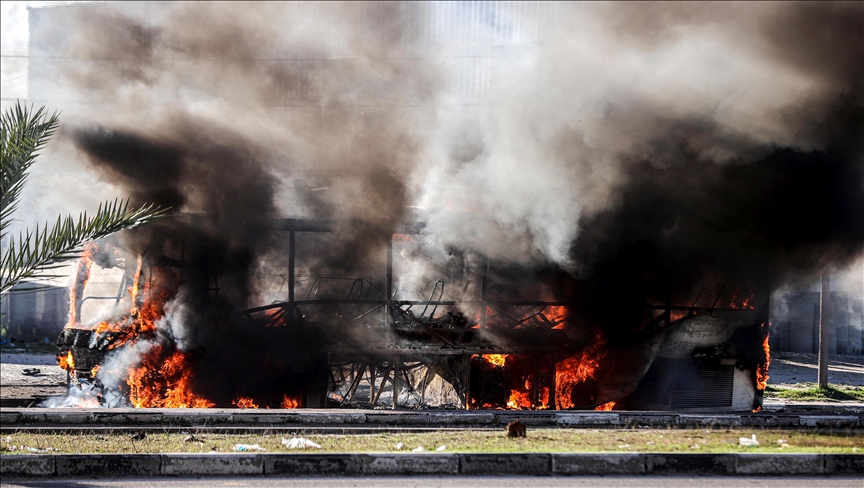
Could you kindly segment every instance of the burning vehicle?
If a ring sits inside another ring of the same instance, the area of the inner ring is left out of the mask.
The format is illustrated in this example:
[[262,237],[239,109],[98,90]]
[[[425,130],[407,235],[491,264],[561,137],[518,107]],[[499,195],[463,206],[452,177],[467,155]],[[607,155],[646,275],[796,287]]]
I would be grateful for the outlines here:
[[[60,364],[70,372],[70,394],[49,404],[137,407],[571,409],[759,410],[770,369],[771,293],[797,278],[810,279],[829,267],[850,265],[863,255],[864,89],[864,7],[859,3],[756,4],[752,5],[529,2],[267,2],[246,4],[121,2],[30,9],[29,99],[70,100],[57,152],[83,169],[44,176],[64,189],[51,197],[85,199],[98,183],[139,203],[171,207],[175,215],[85,250],[70,297],[70,320],[58,339]],[[89,271],[95,266],[123,271],[116,295],[86,292]],[[105,305],[82,318],[82,301]]]
[[[194,261],[167,257],[113,260],[125,270],[118,297],[112,319],[80,324],[81,302],[94,259],[105,263],[106,250],[90,244],[79,262],[77,286],[70,293],[70,320],[58,340],[58,363],[74,378],[65,405],[180,408],[235,407],[242,408],[321,408],[356,407],[500,409],[759,410],[769,367],[767,303],[733,289],[702,289],[710,304],[645,304],[637,344],[610,344],[605,332],[588,326],[573,308],[580,305],[567,295],[532,300],[499,284],[515,285],[512,268],[497,274],[487,256],[460,286],[478,293],[472,300],[445,300],[445,280],[436,280],[427,299],[400,300],[394,287],[394,253],[428,237],[418,231],[393,235],[386,248],[384,280],[310,275],[307,267],[295,265],[296,250],[311,252],[313,242],[336,237],[328,223],[285,219],[280,225],[288,237],[288,267],[284,275],[283,300],[221,316],[207,332],[232,338],[222,346],[223,366],[205,362],[211,347],[184,347],[188,340],[171,321],[180,321],[175,305],[194,276],[213,276],[198,282],[200,299],[216,302],[224,281],[208,270],[193,270]],[[217,370],[218,385],[199,381],[201,364]],[[530,292],[545,289],[542,276],[534,276],[532,286],[521,285]],[[304,296],[296,296],[298,270],[307,285]],[[244,364],[231,363],[240,355]]]

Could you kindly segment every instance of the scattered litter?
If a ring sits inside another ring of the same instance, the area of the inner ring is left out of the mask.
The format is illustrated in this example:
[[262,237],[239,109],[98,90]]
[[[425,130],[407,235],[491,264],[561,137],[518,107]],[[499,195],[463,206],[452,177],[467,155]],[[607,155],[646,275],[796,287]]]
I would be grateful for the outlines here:
[[30,376],[38,376],[41,372],[42,371],[38,368],[25,368],[22,373],[23,375]]
[[296,437],[289,439],[283,438],[281,442],[284,445],[289,449],[303,449],[312,448],[321,449],[322,446],[314,442],[304,438],[300,437]]
[[649,441],[645,444],[648,445],[653,445],[656,444],[652,441]]
[[412,450],[412,452],[425,452],[425,448],[422,446],[420,446]]
[[233,447],[235,451],[266,451],[266,449],[262,448],[257,444],[247,445],[249,444],[235,444]]
[[751,438],[741,437],[739,439],[739,445],[745,447],[753,447],[759,445],[759,443],[756,438],[756,434],[752,434]]
[[193,442],[199,442],[199,439],[195,437],[196,436],[190,434],[184,437],[183,442],[188,442],[186,443]]
[[446,450],[446,445],[442,445],[437,448],[436,449],[437,452],[441,452],[445,450]]
[[664,435],[659,435],[659,438],[664,438]]
[[12,441],[12,439],[10,435],[7,435],[5,439],[6,444],[7,443],[11,443]]
[[404,447],[404,443],[400,442],[396,444],[395,449],[398,450],[402,450]]
[[25,449],[29,452],[38,453],[55,451],[54,450],[53,448],[40,449],[32,447],[28,447]]
[[180,433],[183,435],[188,435],[191,433],[188,431],[181,431]]
[[618,446],[619,449],[628,449],[630,448],[630,444],[626,444],[626,443]]
[[690,446],[691,449],[699,449],[700,445],[697,443],[695,444]]

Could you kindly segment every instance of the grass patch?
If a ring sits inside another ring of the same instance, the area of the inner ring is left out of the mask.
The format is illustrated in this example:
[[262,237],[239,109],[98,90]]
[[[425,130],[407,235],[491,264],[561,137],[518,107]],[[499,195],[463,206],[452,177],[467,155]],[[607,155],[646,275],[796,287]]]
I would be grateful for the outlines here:
[[[852,453],[864,450],[864,433],[850,430],[838,431],[767,430],[749,429],[683,430],[645,429],[529,429],[526,439],[507,439],[503,431],[475,430],[446,430],[424,433],[385,433],[365,435],[300,435],[321,445],[321,450],[287,450],[280,441],[293,435],[268,433],[244,435],[206,433],[194,434],[194,441],[183,441],[188,435],[176,433],[149,433],[144,439],[135,441],[127,434],[90,434],[13,433],[0,444],[3,454],[31,453],[30,447],[40,450],[50,448],[52,453],[185,453],[234,452],[234,444],[257,444],[269,452],[408,452],[420,446],[433,453],[439,446],[446,446],[443,452],[527,453],[534,452],[706,452],[711,453],[744,452]],[[747,448],[739,445],[739,437],[749,437],[754,434],[761,445]],[[405,446],[400,450],[396,448],[399,443]]]
[[799,383],[790,388],[780,388],[769,385],[765,391],[767,396],[771,397],[802,401],[860,401],[864,402],[864,387],[844,385],[829,385],[828,388],[822,389],[813,383]]

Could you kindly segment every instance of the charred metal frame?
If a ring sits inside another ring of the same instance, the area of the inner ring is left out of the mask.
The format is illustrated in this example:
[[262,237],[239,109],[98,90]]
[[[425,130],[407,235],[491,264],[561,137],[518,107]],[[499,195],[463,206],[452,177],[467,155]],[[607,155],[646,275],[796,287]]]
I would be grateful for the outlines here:
[[[540,405],[540,384],[550,385],[549,405],[555,406],[555,363],[567,357],[567,351],[556,341],[548,341],[542,345],[495,345],[490,342],[487,310],[491,309],[512,329],[532,319],[550,326],[555,325],[542,313],[549,307],[566,306],[566,302],[538,300],[490,301],[486,295],[491,261],[484,255],[480,275],[480,299],[464,301],[442,300],[444,282],[437,281],[428,300],[393,300],[393,236],[388,240],[384,290],[377,289],[369,281],[355,279],[346,299],[316,299],[311,297],[314,282],[306,299],[297,300],[295,293],[296,232],[333,232],[333,224],[327,221],[284,219],[280,228],[288,233],[288,301],[247,309],[241,313],[251,319],[254,313],[277,309],[285,310],[290,325],[302,317],[301,308],[312,305],[368,306],[356,316],[355,320],[382,309],[382,326],[394,331],[409,323],[425,333],[428,341],[421,345],[414,344],[382,343],[366,344],[360,347],[334,344],[327,347],[329,370],[327,397],[303,402],[310,406],[326,407],[328,400],[343,405],[353,402],[361,382],[368,386],[370,403],[376,406],[389,380],[392,396],[391,409],[399,408],[400,383],[404,382],[405,388],[420,404],[424,402],[428,385],[436,371],[447,373],[463,408],[471,408],[471,358],[477,355],[494,354],[515,354],[532,356],[534,364],[534,377],[531,403],[534,408]],[[458,306],[464,309],[478,308],[479,316],[476,329],[465,322],[455,338],[445,330],[433,327],[436,308]],[[662,310],[651,325],[670,324],[672,312],[704,313],[740,310],[732,308],[718,308],[715,303],[710,307],[672,305],[669,295],[663,305],[644,305],[647,310]],[[399,230],[392,235],[422,235],[425,224],[419,223]],[[378,299],[362,298],[364,281],[384,296]],[[422,366],[426,366],[426,372],[416,385],[408,375]],[[540,307],[539,310],[508,312],[515,307]],[[413,306],[424,306],[419,318],[409,311]],[[541,378],[541,365],[546,365],[547,378]],[[767,302],[758,308],[767,312]],[[425,315],[429,307],[433,307],[429,317]],[[353,299],[358,282],[360,290]],[[441,290],[435,298],[440,282]]]
[[[480,405],[472,405],[472,362],[477,355],[512,354],[530,358],[534,378],[529,400],[533,409],[541,406],[541,388],[548,388],[549,394],[546,405],[555,408],[555,364],[573,354],[563,339],[563,331],[552,329],[557,323],[543,315],[548,307],[568,306],[567,302],[544,300],[489,300],[487,292],[490,269],[490,258],[483,255],[479,276],[479,300],[444,300],[444,281],[438,280],[427,300],[393,300],[393,235],[423,234],[424,224],[416,224],[397,231],[387,240],[385,284],[383,291],[368,280],[338,277],[353,282],[345,299],[313,298],[313,291],[321,280],[334,278],[319,276],[312,284],[304,300],[296,297],[296,237],[297,232],[332,233],[334,225],[325,221],[286,219],[279,224],[288,235],[287,300],[244,310],[239,314],[256,323],[255,313],[281,309],[281,316],[289,327],[303,322],[302,308],[310,306],[329,306],[361,308],[352,320],[374,315],[381,308],[381,326],[394,332],[393,340],[359,344],[333,343],[326,347],[327,370],[323,377],[310,379],[310,390],[303,394],[302,406],[320,408],[354,403],[362,383],[368,391],[369,405],[377,405],[384,391],[388,390],[392,393],[391,408],[399,408],[400,392],[409,396],[419,405],[425,405],[427,389],[437,374],[451,384],[462,408],[469,409]],[[76,376],[86,380],[92,367],[99,363],[113,337],[96,337],[88,330],[66,329],[57,344],[76,355]],[[536,343],[496,344],[490,338],[490,311],[511,331],[530,321],[541,327],[531,332],[541,337]],[[645,310],[661,311],[650,325],[671,324],[672,312],[703,313],[738,311],[742,309],[716,307],[725,283],[711,307],[673,305],[669,295],[663,305],[645,304]],[[477,308],[471,320],[454,321],[434,316],[438,308],[456,306],[468,311]],[[767,323],[769,287],[764,282],[756,294],[760,300],[755,307]],[[117,296],[81,298],[78,307],[87,299],[112,299],[118,304],[130,278],[125,272]],[[398,333],[411,329],[412,341],[397,342]],[[218,293],[218,275],[213,273],[213,286],[207,284],[208,291]],[[185,241],[180,261],[168,263],[183,270],[185,254]],[[425,308],[416,316],[410,309],[416,306]],[[373,291],[381,297],[369,298]]]

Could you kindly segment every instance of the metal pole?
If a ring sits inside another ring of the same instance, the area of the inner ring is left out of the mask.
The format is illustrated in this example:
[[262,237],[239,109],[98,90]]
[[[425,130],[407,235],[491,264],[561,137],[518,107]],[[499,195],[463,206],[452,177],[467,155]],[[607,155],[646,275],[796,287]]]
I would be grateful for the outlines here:
[[489,258],[487,254],[484,258],[484,262],[481,269],[481,285],[480,308],[480,327],[481,339],[485,333],[485,329],[488,327],[486,322],[487,316],[486,294],[487,290],[487,277],[489,270]]
[[394,410],[398,408],[399,384],[400,366],[400,360],[398,356],[394,356],[393,361],[393,380],[392,378],[393,392],[392,407]]
[[471,382],[470,384],[471,372],[471,368],[472,364],[470,355],[464,356],[466,364],[464,370],[465,375],[464,388],[464,405],[466,411],[470,408]]
[[828,342],[830,323],[830,269],[826,266],[822,272],[821,281],[819,335],[818,364],[818,386],[823,389],[828,387]]
[[388,239],[386,271],[386,292],[384,314],[384,325],[386,326],[392,323],[392,315],[391,310],[393,290],[393,237],[391,234]]
[[295,230],[289,230],[289,236],[288,249],[289,253],[288,272],[288,291],[289,313],[289,324],[294,321],[295,313],[295,234]]

